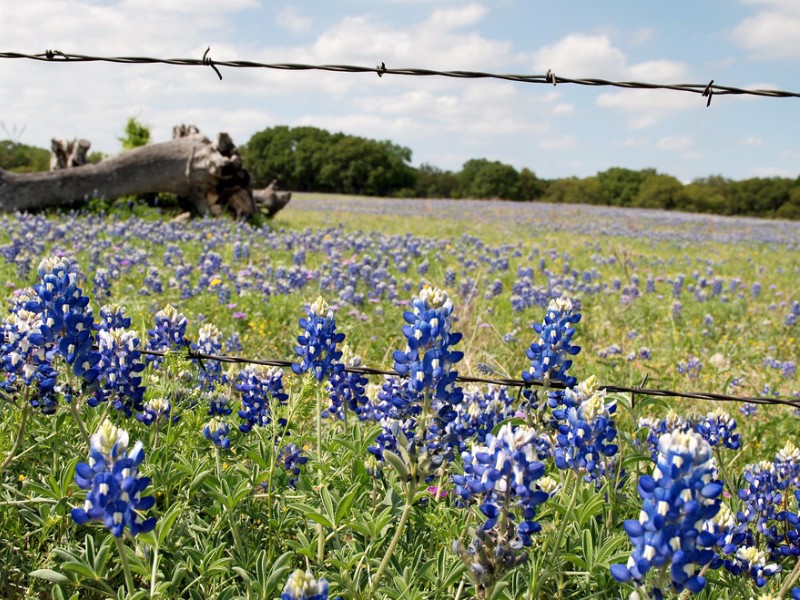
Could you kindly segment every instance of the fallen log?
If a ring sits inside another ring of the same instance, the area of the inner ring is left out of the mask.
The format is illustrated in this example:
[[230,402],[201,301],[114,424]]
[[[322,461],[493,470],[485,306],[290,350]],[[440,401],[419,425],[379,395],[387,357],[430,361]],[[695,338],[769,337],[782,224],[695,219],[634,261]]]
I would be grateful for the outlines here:
[[217,216],[228,210],[238,217],[250,217],[258,211],[271,217],[289,202],[290,194],[278,194],[270,189],[252,190],[248,172],[243,168],[240,153],[228,134],[221,132],[214,144],[192,126],[179,126],[173,131],[174,139],[133,149],[94,164],[72,166],[68,160],[55,160],[56,164],[65,163],[64,167],[48,172],[18,174],[0,170],[0,212],[29,211],[78,203],[91,197],[114,198],[163,192],[175,194],[183,205],[191,206],[198,214]]

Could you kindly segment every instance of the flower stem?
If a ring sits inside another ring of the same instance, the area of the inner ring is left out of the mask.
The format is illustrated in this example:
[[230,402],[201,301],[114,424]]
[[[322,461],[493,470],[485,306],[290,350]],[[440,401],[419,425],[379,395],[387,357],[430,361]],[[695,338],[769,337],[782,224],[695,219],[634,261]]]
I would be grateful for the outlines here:
[[[553,548],[549,548],[548,542],[553,538],[551,537],[547,538],[541,553],[544,560],[547,560],[549,550],[556,552],[560,549],[561,544],[567,525],[570,521],[577,497],[580,475],[574,471],[574,484],[571,496],[569,502],[559,525]],[[531,600],[538,597],[539,593],[541,587],[547,579],[549,574],[553,570],[545,568],[543,573],[539,574],[536,579],[536,583],[528,597]]]
[[22,414],[18,430],[11,448],[7,456],[0,465],[0,475],[13,459],[21,444],[28,415],[30,411],[30,405],[26,402],[22,410]]
[[[322,457],[322,395],[317,391],[316,414],[316,427],[317,449],[317,458],[319,466],[319,474],[320,484],[323,484]],[[317,547],[317,561],[321,567],[324,562],[325,533],[322,524],[318,522],[317,527],[318,540]]]
[[418,487],[418,483],[411,481],[407,485],[405,504],[402,512],[401,517],[391,541],[368,590],[366,597],[371,598],[375,597],[375,592],[382,576],[387,567],[393,553],[403,533],[410,514]]
[[123,541],[119,537],[113,536],[117,547],[124,573],[129,596],[134,594],[135,587],[133,578]]
[[797,578],[798,574],[800,571],[800,559],[796,563],[794,568],[786,580],[781,587],[777,595],[778,598],[783,598],[784,596],[789,590]]
[[76,400],[72,400],[74,401],[69,402],[69,408],[83,437],[88,445],[91,446],[90,434],[89,434],[87,429],[81,418],[76,405]]

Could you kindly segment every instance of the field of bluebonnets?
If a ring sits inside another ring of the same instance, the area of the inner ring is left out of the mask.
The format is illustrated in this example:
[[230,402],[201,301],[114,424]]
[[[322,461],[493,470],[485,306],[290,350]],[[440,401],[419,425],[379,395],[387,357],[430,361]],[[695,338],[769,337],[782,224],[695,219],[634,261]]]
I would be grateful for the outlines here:
[[[219,219],[176,223],[154,211],[122,205],[106,213],[2,216],[0,279],[5,288],[0,415],[0,583],[3,597],[101,598],[462,599],[472,598],[798,598],[800,451],[797,447],[798,415],[793,406],[699,401],[606,393],[602,385],[637,385],[762,397],[798,398],[797,360],[800,331],[800,223],[557,205],[305,197],[296,200],[272,222],[260,227]],[[535,380],[552,386],[524,389],[456,381],[457,376]],[[198,353],[295,362],[291,369],[197,358]],[[402,377],[366,376],[343,367],[395,369]]]

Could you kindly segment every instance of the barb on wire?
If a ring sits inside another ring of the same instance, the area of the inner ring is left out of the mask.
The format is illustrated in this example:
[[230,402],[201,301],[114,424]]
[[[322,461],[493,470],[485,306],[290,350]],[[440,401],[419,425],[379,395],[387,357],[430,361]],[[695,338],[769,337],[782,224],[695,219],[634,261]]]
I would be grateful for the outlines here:
[[[777,404],[800,409],[800,401],[785,398],[736,396],[704,392],[684,392],[643,387],[647,380],[646,375],[640,386],[631,387],[610,385],[601,385],[600,388],[613,393],[626,393],[650,396],[716,401],[749,403],[770,405]],[[507,387],[527,388],[532,386],[563,390],[566,386],[562,383],[552,381],[547,384],[536,379],[528,383],[522,380],[507,378],[489,378],[458,375],[457,381],[467,383],[475,383],[492,384]],[[214,355],[191,351],[187,357],[199,360],[214,360],[225,363],[244,364],[252,364],[285,368],[291,368],[292,361],[273,359],[254,359],[225,355]],[[383,375],[403,377],[395,371],[368,367],[351,367],[345,366],[343,371],[368,375]],[[165,357],[167,352],[142,349],[142,354]]]
[[48,50],[39,54],[29,54],[14,52],[0,52],[0,59],[25,59],[50,62],[104,62],[120,64],[162,64],[182,66],[211,66],[222,80],[218,67],[241,68],[257,68],[290,71],[318,71],[342,73],[368,73],[386,75],[457,78],[462,79],[495,79],[522,83],[555,84],[570,84],[595,87],[604,86],[632,89],[669,90],[694,93],[708,98],[706,105],[710,105],[712,95],[744,95],[777,98],[800,98],[800,92],[795,92],[771,89],[747,89],[714,84],[713,79],[709,84],[661,83],[630,81],[615,81],[597,78],[574,78],[556,77],[552,69],[543,75],[503,74],[474,71],[448,70],[436,70],[420,68],[387,68],[383,62],[374,67],[351,65],[329,64],[318,65],[295,63],[264,63],[244,60],[228,61],[212,61],[208,56],[209,48],[201,59],[181,58],[166,59],[149,57],[106,57],[64,53],[58,50]]

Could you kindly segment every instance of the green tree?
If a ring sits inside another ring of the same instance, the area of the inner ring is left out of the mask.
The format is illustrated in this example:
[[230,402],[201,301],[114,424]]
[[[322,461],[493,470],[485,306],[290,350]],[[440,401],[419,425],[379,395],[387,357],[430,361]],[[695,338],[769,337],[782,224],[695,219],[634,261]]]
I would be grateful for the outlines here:
[[609,206],[631,206],[645,178],[656,173],[654,169],[647,169],[639,171],[617,167],[613,167],[597,174],[598,181],[601,185],[604,203]]
[[50,162],[50,153],[48,150],[15,142],[10,140],[2,140],[0,143],[0,169],[21,173],[28,172],[48,171]]
[[522,188],[520,175],[513,166],[496,161],[490,161],[486,159],[473,159],[466,162],[458,176],[458,193],[460,197],[482,199],[500,198],[510,200],[522,200]]
[[649,208],[674,209],[679,207],[685,205],[683,184],[676,178],[670,175],[654,173],[646,177],[642,183],[632,205],[636,207]]
[[581,179],[573,177],[554,180],[550,184],[543,198],[544,201],[556,203],[572,203],[595,204],[604,204],[604,198],[601,184],[596,177],[589,177]]
[[141,123],[134,117],[130,117],[128,120],[124,130],[124,136],[117,139],[121,142],[123,150],[128,150],[148,144],[150,140],[150,129]]

